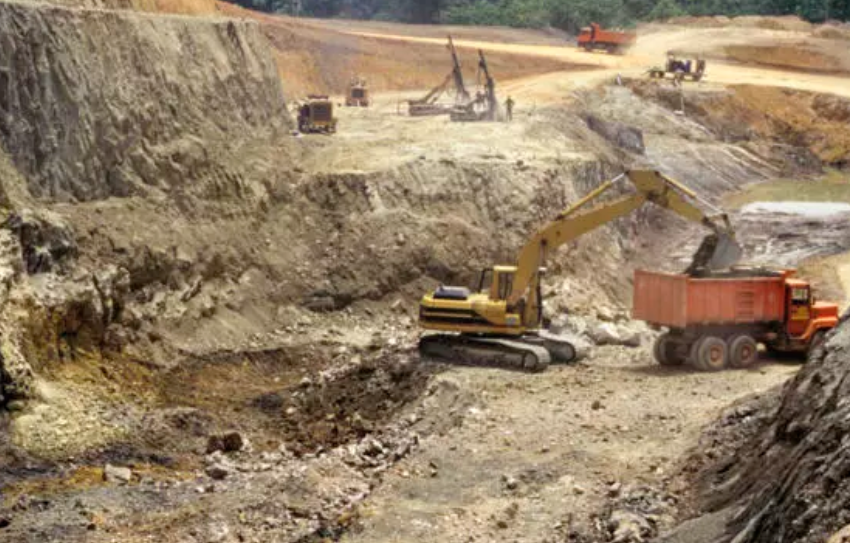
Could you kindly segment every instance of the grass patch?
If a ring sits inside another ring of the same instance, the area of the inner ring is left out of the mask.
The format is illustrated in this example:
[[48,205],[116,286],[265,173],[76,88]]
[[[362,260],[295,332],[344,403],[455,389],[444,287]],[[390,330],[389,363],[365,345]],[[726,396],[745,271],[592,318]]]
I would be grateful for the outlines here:
[[752,185],[725,198],[725,205],[732,209],[738,209],[749,203],[768,201],[838,202],[850,203],[850,173],[836,170],[828,170],[826,174],[817,179],[781,179]]

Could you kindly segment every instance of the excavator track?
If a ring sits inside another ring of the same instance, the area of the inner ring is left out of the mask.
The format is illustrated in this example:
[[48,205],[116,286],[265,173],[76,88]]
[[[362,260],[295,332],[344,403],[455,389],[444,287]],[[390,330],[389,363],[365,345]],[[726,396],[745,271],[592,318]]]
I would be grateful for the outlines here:
[[543,372],[553,358],[545,346],[528,343],[521,340],[445,334],[425,335],[420,339],[419,346],[420,353],[424,356],[451,363],[473,366],[498,367],[533,372]]

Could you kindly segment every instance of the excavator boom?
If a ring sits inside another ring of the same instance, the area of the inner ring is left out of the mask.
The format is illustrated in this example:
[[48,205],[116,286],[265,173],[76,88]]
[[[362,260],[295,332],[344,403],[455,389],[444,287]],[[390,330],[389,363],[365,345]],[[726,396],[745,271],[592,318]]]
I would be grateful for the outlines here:
[[[692,268],[722,269],[734,264],[741,256],[741,249],[734,240],[734,235],[727,215],[719,211],[712,215],[707,214],[689,200],[699,201],[703,206],[714,207],[700,200],[696,194],[680,183],[654,170],[631,170],[607,182],[562,212],[551,222],[535,233],[522,249],[517,262],[517,270],[507,302],[508,307],[515,306],[526,294],[530,285],[535,281],[540,269],[544,267],[547,254],[564,244],[600,226],[630,213],[648,202],[667,208],[688,220],[699,223],[711,229],[717,241],[703,244],[704,249],[696,254],[701,261],[692,264]],[[593,206],[589,205],[618,185],[624,179],[629,179],[637,190],[634,194]]]

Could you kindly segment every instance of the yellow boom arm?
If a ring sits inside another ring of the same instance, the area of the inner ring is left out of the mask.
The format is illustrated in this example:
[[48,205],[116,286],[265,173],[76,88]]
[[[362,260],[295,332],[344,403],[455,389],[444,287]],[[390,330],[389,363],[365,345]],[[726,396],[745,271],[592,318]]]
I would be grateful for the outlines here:
[[[511,291],[507,299],[507,308],[516,307],[518,303],[526,297],[529,287],[538,284],[540,270],[544,265],[549,252],[593,229],[632,212],[648,201],[668,209],[689,220],[700,223],[709,228],[723,241],[731,241],[734,237],[728,218],[723,212],[712,208],[716,213],[709,216],[688,200],[698,201],[707,207],[711,204],[700,201],[696,194],[680,183],[654,170],[631,170],[604,184],[559,214],[557,218],[538,231],[527,243],[520,252]],[[709,265],[713,267],[725,267],[737,261],[740,256],[740,249],[733,242],[717,245],[713,260]],[[636,193],[593,206],[588,205],[613,188],[623,178],[628,178],[637,189]]]

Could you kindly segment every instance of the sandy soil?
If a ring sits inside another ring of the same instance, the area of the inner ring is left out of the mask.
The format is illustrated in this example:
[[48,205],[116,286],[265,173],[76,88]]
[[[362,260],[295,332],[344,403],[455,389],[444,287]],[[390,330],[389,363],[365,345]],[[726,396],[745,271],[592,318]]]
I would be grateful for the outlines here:
[[661,369],[652,362],[647,349],[628,351],[600,349],[592,359],[578,366],[550,368],[545,374],[531,375],[476,368],[453,369],[441,375],[476,393],[481,404],[462,427],[426,442],[421,449],[391,470],[382,486],[365,505],[364,530],[343,539],[350,542],[477,541],[542,541],[560,531],[576,531],[591,541],[606,539],[607,533],[594,529],[592,519],[623,487],[647,485],[667,488],[681,456],[697,441],[702,427],[718,415],[720,410],[742,396],[762,392],[782,383],[798,369],[796,365],[767,362],[749,371],[700,374],[689,371]]
[[[601,79],[613,79],[618,74],[635,77],[643,75],[650,66],[663,63],[665,52],[683,42],[683,31],[673,31],[654,34],[650,43],[638,47],[633,51],[621,56],[583,52],[571,46],[532,45],[509,43],[498,43],[476,40],[457,40],[456,44],[461,47],[503,53],[512,53],[533,57],[544,57],[580,64],[589,64],[605,70],[605,73],[585,74],[561,74],[557,79],[574,84],[585,82],[595,82]],[[824,75],[738,65],[713,61],[709,64],[707,80],[709,85],[750,84],[765,86],[775,86],[850,96],[850,77],[838,75]],[[445,43],[442,39],[354,31],[353,34],[395,41],[438,45]]]

